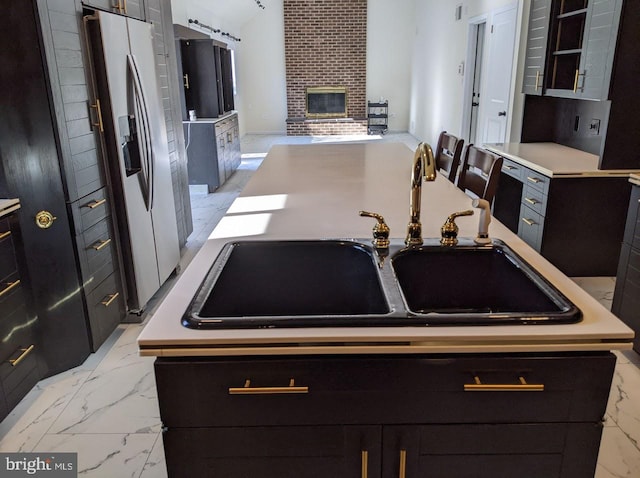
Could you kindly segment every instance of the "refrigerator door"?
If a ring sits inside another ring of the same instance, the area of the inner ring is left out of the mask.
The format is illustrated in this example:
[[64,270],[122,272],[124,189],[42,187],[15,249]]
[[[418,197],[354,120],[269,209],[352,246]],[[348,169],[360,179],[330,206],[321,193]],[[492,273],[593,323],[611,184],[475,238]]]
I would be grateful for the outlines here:
[[[151,177],[150,192],[151,215],[154,233],[158,272],[160,284],[164,282],[174,270],[180,259],[179,246],[170,161],[168,150],[164,111],[157,79],[155,61],[156,55],[153,48],[153,28],[150,24],[127,18],[129,36],[130,50],[137,66],[147,109],[148,124],[151,148],[151,157],[149,163]],[[146,243],[141,247],[149,247]]]
[[156,77],[152,39],[153,31],[150,24],[105,12],[98,12],[104,60],[112,114],[111,122],[115,131],[117,157],[108,157],[110,169],[117,172],[111,176],[122,183],[119,187],[114,187],[114,194],[122,193],[123,210],[118,211],[124,263],[127,270],[128,308],[132,311],[141,311],[149,300],[175,268],[179,260],[179,247],[163,111],[160,102]]

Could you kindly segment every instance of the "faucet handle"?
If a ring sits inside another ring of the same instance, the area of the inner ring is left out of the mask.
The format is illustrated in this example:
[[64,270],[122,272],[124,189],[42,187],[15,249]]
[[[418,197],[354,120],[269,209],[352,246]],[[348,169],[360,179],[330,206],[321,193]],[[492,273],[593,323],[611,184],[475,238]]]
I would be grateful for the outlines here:
[[359,215],[363,217],[370,217],[376,219],[377,221],[373,228],[373,238],[372,243],[376,249],[388,249],[390,244],[389,238],[390,230],[383,217],[379,214],[372,212],[364,211],[360,211]]
[[474,214],[473,210],[464,210],[466,211],[456,212],[448,216],[447,220],[445,222],[441,228],[441,238],[440,243],[445,246],[455,246],[458,242],[457,236],[459,228],[455,222],[455,218],[462,216],[469,216]]

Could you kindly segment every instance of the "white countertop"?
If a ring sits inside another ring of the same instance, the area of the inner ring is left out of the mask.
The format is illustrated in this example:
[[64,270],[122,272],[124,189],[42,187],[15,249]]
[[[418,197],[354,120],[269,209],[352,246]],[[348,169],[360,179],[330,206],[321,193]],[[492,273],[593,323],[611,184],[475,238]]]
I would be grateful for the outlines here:
[[593,177],[626,176],[639,170],[598,170],[599,156],[555,143],[542,143],[520,143],[486,144],[483,147],[536,171],[549,177],[575,177],[588,176]]
[[630,177],[630,182],[636,185],[640,185],[640,174],[631,174]]
[[[226,330],[194,330],[182,326],[180,320],[209,268],[223,245],[232,240],[289,239],[370,237],[374,220],[358,217],[358,211],[364,209],[382,214],[391,228],[391,238],[404,238],[409,217],[410,179],[413,151],[399,143],[370,143],[364,144],[275,145],[245,188],[145,326],[138,339],[142,355],[170,356],[339,353],[407,353],[557,351],[630,349],[633,332],[589,295],[500,223],[492,221],[489,235],[503,240],[543,275],[583,311],[583,320],[577,324],[445,327],[297,328]],[[435,182],[425,183],[422,190],[422,220],[424,237],[439,237],[440,227],[450,213],[471,208],[471,200],[444,177],[439,174]],[[479,215],[458,218],[459,237],[475,237]]]
[[196,124],[199,123],[216,123],[225,120],[238,113],[235,111],[230,111],[219,117],[214,118],[202,117],[203,118],[198,117],[194,120],[183,120],[183,123],[187,124],[188,123]]
[[15,198],[7,199],[2,198],[4,199],[0,199],[0,218],[20,208],[19,199]]

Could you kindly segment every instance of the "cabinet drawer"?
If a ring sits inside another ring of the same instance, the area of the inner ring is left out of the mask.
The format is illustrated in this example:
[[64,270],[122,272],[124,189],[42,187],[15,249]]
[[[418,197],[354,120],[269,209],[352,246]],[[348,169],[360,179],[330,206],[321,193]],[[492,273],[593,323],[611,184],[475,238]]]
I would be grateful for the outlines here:
[[101,283],[118,268],[117,258],[110,218],[111,217],[107,217],[85,231],[82,235],[78,237],[78,248],[85,292],[89,292]]
[[[8,358],[4,360],[0,366],[0,374],[4,391],[8,395],[17,390],[21,390],[25,386],[24,381],[27,380],[28,384],[28,388],[15,403],[9,404],[12,407],[27,393],[32,387],[38,379],[36,352],[36,344],[32,341],[28,341],[16,348]],[[36,377],[35,382],[31,381],[30,376],[35,372]]]
[[[317,358],[268,358],[257,360],[239,358],[217,359],[182,359],[158,358],[155,363],[161,420],[170,427],[246,426],[389,423],[480,423],[494,421],[517,423],[524,422],[600,420],[605,410],[615,359],[612,354],[568,357],[536,357],[510,358],[471,356],[460,358],[387,357]],[[476,376],[483,383],[505,385],[501,390],[480,393],[467,390],[465,385],[474,384]],[[520,383],[520,377],[530,384],[543,384],[544,391],[506,391],[511,385]]]
[[507,158],[503,157],[503,163],[501,171],[508,175],[513,177],[522,181],[524,172],[525,173],[526,169],[519,164]]
[[[27,347],[34,343],[35,332],[37,319],[34,315],[30,314],[24,299],[23,291],[19,285],[12,293],[0,303],[0,335],[4,339],[0,344],[0,361],[5,362],[13,358],[17,349]],[[2,373],[0,373],[0,378],[2,378]]]
[[18,307],[24,304],[24,297],[22,288],[23,286],[17,271],[14,272],[0,281],[0,321],[8,314]]
[[84,231],[100,221],[110,214],[110,206],[107,192],[107,188],[103,188],[75,202],[71,205],[74,222],[75,231],[76,235],[80,235]]
[[123,294],[118,275],[118,271],[116,271],[96,287],[92,292],[87,295],[87,306],[92,338],[92,349],[95,352],[117,326],[125,315],[125,307]]
[[0,241],[0,291],[4,289],[6,280],[5,279],[17,271],[16,257],[12,238],[11,231],[8,230],[4,232],[0,232],[0,236],[4,236]]
[[525,184],[523,189],[522,198],[522,203],[532,210],[543,216],[545,215],[547,200],[547,196],[540,190],[536,188],[529,184]]
[[540,253],[541,247],[544,217],[524,204],[522,204],[520,210],[520,217],[518,225],[518,235],[533,248]]
[[529,186],[538,190],[544,194],[548,194],[549,186],[550,182],[550,178],[535,171],[527,169],[524,173],[523,178],[523,183]]

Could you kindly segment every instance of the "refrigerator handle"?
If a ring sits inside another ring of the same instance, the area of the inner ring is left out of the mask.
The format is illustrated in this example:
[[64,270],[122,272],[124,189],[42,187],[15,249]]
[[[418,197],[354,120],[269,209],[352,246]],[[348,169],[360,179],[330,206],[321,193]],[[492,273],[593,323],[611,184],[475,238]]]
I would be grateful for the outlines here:
[[147,210],[151,210],[153,206],[153,197],[154,193],[153,188],[153,168],[154,156],[150,128],[150,119],[146,99],[143,88],[138,67],[134,55],[128,54],[127,59],[133,81],[134,93],[140,106],[141,114],[140,123],[144,140],[145,172],[146,189],[147,195],[146,200]]

